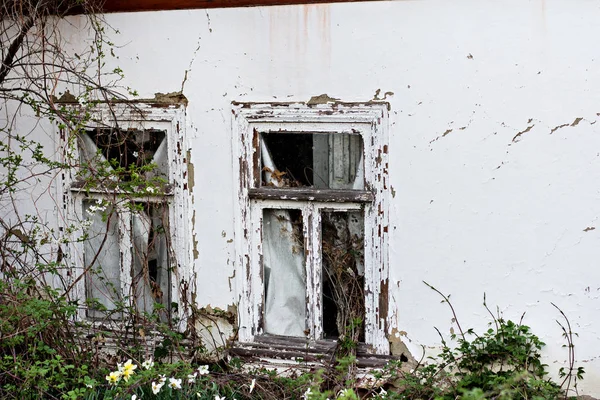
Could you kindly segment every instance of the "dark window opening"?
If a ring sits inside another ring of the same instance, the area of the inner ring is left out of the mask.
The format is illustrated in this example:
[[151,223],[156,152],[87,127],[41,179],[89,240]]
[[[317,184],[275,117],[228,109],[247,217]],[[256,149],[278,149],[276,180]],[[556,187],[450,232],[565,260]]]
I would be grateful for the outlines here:
[[85,185],[91,188],[112,188],[119,187],[123,189],[134,191],[145,188],[145,182],[150,183],[154,186],[162,187],[167,183],[168,175],[168,165],[166,131],[157,130],[123,130],[107,128],[97,128],[84,131],[78,138],[81,166],[77,176],[78,182],[75,186]]
[[262,155],[262,186],[291,187],[312,187],[320,189],[351,189],[362,190],[364,186],[364,172],[362,156],[363,151],[362,138],[358,135],[352,135],[339,133],[331,134],[296,133],[273,133],[262,133],[263,145],[262,150],[269,153]]
[[343,335],[349,335],[354,341],[364,341],[364,326],[365,306],[364,283],[364,220],[362,211],[323,211],[321,215],[322,242],[323,318],[323,330],[325,338],[337,338]]
[[168,311],[170,294],[170,276],[169,265],[170,253],[169,240],[167,236],[168,208],[162,203],[145,203],[139,202],[134,204],[132,212],[132,230],[134,265],[133,285],[138,311],[151,313],[159,303],[162,309]]

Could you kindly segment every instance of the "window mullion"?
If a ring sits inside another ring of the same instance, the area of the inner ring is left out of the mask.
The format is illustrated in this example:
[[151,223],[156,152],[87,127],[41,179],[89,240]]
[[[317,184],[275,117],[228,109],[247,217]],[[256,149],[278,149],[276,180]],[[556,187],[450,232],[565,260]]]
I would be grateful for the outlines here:
[[125,302],[125,297],[129,297],[129,301],[124,304],[134,306],[135,302],[134,294],[132,290],[133,247],[132,228],[132,211],[126,206],[124,207],[119,207],[118,214],[119,212],[119,247],[121,259],[120,268],[120,274],[121,292]]
[[321,242],[320,219],[320,213],[318,207],[313,203],[308,203],[304,208],[303,216],[304,234],[306,242],[305,247],[307,250],[306,264],[307,280],[307,326],[310,332],[309,337],[314,340],[322,339],[323,331],[322,294],[321,254],[320,246]]

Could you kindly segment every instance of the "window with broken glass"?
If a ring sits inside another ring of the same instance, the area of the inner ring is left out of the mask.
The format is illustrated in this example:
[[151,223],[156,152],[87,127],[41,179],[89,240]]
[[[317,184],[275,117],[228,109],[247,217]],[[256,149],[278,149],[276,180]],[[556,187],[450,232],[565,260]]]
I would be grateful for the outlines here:
[[90,318],[99,321],[120,320],[128,313],[135,315],[139,321],[164,320],[169,319],[184,330],[183,310],[176,305],[182,300],[178,282],[188,282],[192,271],[184,267],[191,264],[191,255],[186,251],[189,228],[187,185],[187,158],[182,151],[186,146],[184,127],[185,109],[183,104],[137,103],[135,104],[98,104],[91,112],[90,125],[73,133],[60,130],[61,146],[57,149],[63,162],[74,163],[78,165],[60,176],[64,192],[59,213],[59,231],[64,232],[66,242],[60,244],[66,265],[64,278],[70,289],[70,296],[84,306],[79,309],[78,319]]
[[86,225],[82,261],[85,271],[85,293],[88,317],[96,318],[105,317],[120,318],[125,309],[140,314],[151,314],[155,311],[164,318],[170,308],[170,265],[169,206],[172,201],[168,165],[168,147],[165,130],[109,127],[97,127],[83,130],[77,136],[80,166],[71,190],[81,198],[82,216]]
[[375,239],[370,236],[385,223],[383,208],[384,192],[381,180],[386,178],[383,168],[386,156],[380,143],[384,138],[381,122],[386,110],[380,106],[353,109],[340,105],[324,113],[322,109],[310,107],[295,108],[284,106],[263,109],[260,105],[238,108],[238,132],[242,140],[240,160],[241,184],[240,201],[243,206],[240,217],[247,246],[238,246],[243,255],[240,261],[246,269],[242,302],[248,312],[240,314],[240,341],[255,341],[270,335],[313,340],[336,339],[343,336],[369,344],[379,353],[387,352],[384,315],[374,305],[375,300],[379,301],[380,276],[387,273],[385,239],[380,236]]

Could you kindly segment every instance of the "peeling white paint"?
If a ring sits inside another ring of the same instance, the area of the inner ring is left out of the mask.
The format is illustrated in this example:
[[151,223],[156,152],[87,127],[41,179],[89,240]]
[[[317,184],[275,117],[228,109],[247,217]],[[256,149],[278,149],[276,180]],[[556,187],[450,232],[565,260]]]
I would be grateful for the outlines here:
[[[234,231],[239,204],[234,196],[238,163],[230,111],[232,101],[265,102],[274,100],[304,102],[323,92],[347,102],[372,100],[375,90],[395,93],[390,97],[389,184],[396,194],[389,197],[389,268],[390,286],[390,324],[409,334],[408,348],[418,356],[421,344],[435,352],[440,341],[433,327],[448,333],[452,324],[448,308],[422,283],[423,279],[451,295],[463,327],[486,328],[488,317],[481,304],[484,291],[491,306],[497,304],[507,318],[517,319],[526,311],[525,321],[548,345],[543,355],[554,374],[567,360],[552,301],[565,311],[579,335],[574,348],[588,375],[579,387],[583,394],[600,395],[600,304],[597,296],[600,285],[600,231],[597,224],[600,213],[600,108],[596,88],[600,87],[600,56],[597,44],[600,9],[595,1],[547,0],[543,2],[515,0],[502,1],[428,0],[228,9],[210,11],[210,32],[204,10],[106,15],[107,22],[121,32],[113,41],[125,45],[116,49],[119,60],[108,60],[107,68],[118,66],[126,72],[125,84],[138,90],[143,97],[180,88],[184,71],[189,70],[184,90],[189,102],[185,121],[190,133],[191,161],[195,164],[194,227],[200,255],[185,269],[195,274],[197,305],[211,304],[224,308],[230,303],[253,304],[253,299],[237,297],[234,293],[247,293],[244,276],[239,272],[253,252],[247,241],[227,242],[219,234]],[[242,316],[252,314],[252,309],[239,307],[241,329],[253,326]],[[194,63],[189,63],[200,43]]]

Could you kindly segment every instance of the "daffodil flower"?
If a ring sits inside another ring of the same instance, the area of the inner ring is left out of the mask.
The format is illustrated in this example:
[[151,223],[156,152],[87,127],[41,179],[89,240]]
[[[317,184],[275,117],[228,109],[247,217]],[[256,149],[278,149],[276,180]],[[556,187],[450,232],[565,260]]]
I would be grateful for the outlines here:
[[121,378],[121,372],[119,371],[113,371],[108,374],[105,379],[112,385],[116,385]]
[[120,364],[118,365],[119,369],[119,371],[122,375],[124,380],[127,382],[129,379],[134,373],[134,371],[137,367],[137,365],[133,364],[132,360],[130,359],[125,362],[125,364],[121,366]]

